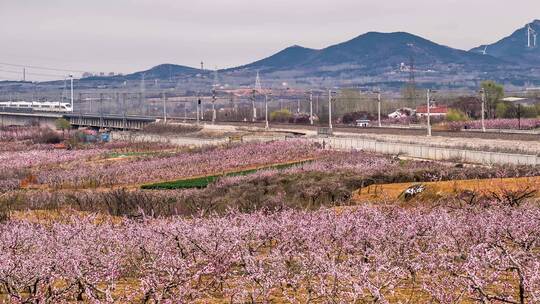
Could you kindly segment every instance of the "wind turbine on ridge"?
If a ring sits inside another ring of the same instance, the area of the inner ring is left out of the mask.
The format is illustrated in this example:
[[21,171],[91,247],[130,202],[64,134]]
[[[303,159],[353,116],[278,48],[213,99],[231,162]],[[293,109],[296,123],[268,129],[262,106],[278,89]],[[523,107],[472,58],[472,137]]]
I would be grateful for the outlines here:
[[531,24],[528,24],[527,27],[527,38],[528,42],[527,47],[530,48],[535,48],[536,46],[537,37],[537,33],[531,26]]

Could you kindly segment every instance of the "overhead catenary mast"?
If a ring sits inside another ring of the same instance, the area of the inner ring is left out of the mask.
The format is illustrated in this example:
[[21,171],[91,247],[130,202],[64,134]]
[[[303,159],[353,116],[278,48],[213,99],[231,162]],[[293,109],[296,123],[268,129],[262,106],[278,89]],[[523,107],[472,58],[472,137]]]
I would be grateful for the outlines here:
[[71,110],[73,113],[74,109],[74,98],[73,81],[73,75],[69,75],[70,79],[71,89],[70,88],[71,106]]
[[215,103],[217,98],[216,94],[218,93],[216,91],[219,86],[220,86],[219,82],[218,73],[218,69],[219,68],[215,67],[214,74],[214,78],[212,92],[212,123],[214,124],[216,120],[217,116],[216,108],[215,107]]

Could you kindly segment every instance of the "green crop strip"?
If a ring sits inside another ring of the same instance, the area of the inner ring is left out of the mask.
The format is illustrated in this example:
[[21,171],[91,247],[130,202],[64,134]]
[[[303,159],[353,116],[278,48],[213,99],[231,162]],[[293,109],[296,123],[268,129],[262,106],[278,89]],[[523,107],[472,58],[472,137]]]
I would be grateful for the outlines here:
[[312,161],[310,160],[306,161],[303,161],[292,163],[274,165],[266,167],[255,169],[244,170],[240,171],[208,176],[189,179],[184,179],[173,181],[155,183],[143,185],[142,184],[141,189],[150,190],[166,190],[181,189],[204,188],[218,179],[222,177],[237,176],[247,175],[255,173],[262,170],[267,170],[271,169],[280,170],[310,162]]

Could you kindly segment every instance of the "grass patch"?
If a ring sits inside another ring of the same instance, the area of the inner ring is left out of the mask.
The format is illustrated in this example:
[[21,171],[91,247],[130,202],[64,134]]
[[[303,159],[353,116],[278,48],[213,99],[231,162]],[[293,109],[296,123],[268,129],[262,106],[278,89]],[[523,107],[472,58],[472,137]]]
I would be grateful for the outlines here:
[[207,176],[173,181],[155,183],[143,185],[142,184],[141,189],[148,190],[166,190],[181,189],[204,188],[218,179],[222,177],[236,176],[247,175],[255,173],[261,170],[265,170],[272,169],[279,170],[306,163],[313,161],[311,160],[303,160],[303,161],[281,164],[274,165],[258,168],[238,171],[221,174]]

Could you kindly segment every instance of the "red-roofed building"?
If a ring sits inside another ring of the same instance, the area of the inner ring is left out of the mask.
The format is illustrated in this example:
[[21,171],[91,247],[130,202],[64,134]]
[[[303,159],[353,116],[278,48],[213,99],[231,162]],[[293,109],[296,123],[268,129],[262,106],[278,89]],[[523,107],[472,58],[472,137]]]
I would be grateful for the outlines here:
[[[447,115],[448,111],[448,107],[446,106],[436,106],[432,105],[430,108],[430,116],[435,117],[442,117]],[[416,115],[419,117],[423,117],[427,116],[427,106],[418,106],[416,109]]]

